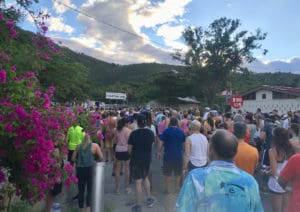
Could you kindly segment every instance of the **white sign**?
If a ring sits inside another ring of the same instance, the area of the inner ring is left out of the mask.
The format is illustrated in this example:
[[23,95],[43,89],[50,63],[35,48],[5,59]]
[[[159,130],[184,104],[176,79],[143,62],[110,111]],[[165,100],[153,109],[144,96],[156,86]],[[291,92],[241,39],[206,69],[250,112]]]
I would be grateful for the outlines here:
[[126,97],[126,93],[120,93],[106,92],[106,99],[115,99],[122,100],[126,100],[127,96]]

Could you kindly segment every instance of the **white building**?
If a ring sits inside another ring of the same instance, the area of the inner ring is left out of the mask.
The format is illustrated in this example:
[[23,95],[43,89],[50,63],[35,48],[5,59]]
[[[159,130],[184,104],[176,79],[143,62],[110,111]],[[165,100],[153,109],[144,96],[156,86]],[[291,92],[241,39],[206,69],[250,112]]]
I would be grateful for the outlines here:
[[[289,111],[295,111],[300,110],[300,87],[296,88],[288,87],[263,85],[255,88],[246,92],[241,94],[244,100],[243,105],[239,110],[251,112],[256,112],[256,109],[259,108],[264,112],[270,112],[274,109],[278,110],[279,114],[285,114]],[[236,111],[237,109],[232,108],[232,111]]]

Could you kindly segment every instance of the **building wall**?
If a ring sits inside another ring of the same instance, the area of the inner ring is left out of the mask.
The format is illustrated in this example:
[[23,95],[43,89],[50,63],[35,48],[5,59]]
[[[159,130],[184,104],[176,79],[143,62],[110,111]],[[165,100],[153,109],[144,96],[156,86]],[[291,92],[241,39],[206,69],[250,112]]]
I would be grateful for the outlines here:
[[[256,100],[261,101],[267,100],[269,101],[273,99],[273,95],[272,91],[268,91],[260,90],[262,91],[257,91],[256,94]],[[264,94],[266,98],[264,99],[263,100],[263,96]]]
[[[286,114],[288,110],[289,111],[293,111],[300,110],[300,97],[299,97],[295,99],[277,99],[273,100],[273,98],[272,91],[265,91],[261,90],[256,92],[256,100],[244,100],[243,106],[239,109],[243,111],[244,112],[248,111],[249,112],[256,112],[256,109],[259,108],[264,112],[270,112],[274,109],[278,110],[279,114]],[[265,99],[262,98],[263,94],[265,94]],[[232,109],[232,111],[237,111],[237,109]]]

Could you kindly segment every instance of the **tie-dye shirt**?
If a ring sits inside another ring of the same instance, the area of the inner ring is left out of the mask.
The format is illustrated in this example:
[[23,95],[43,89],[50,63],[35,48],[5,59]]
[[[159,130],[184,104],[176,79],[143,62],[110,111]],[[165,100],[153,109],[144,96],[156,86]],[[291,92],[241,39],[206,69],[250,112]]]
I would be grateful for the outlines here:
[[176,210],[181,212],[185,211],[192,212],[224,212],[231,211],[258,212],[263,211],[263,209],[260,197],[258,185],[254,178],[246,172],[236,167],[234,163],[223,161],[212,161],[207,167],[195,169],[189,173],[185,180],[176,203]]

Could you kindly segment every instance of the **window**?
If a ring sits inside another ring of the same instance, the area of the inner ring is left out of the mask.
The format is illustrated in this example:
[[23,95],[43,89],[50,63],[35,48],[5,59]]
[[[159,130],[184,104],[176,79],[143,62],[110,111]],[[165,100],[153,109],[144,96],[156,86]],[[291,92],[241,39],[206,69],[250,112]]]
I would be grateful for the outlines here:
[[266,94],[262,94],[262,99],[266,99]]

